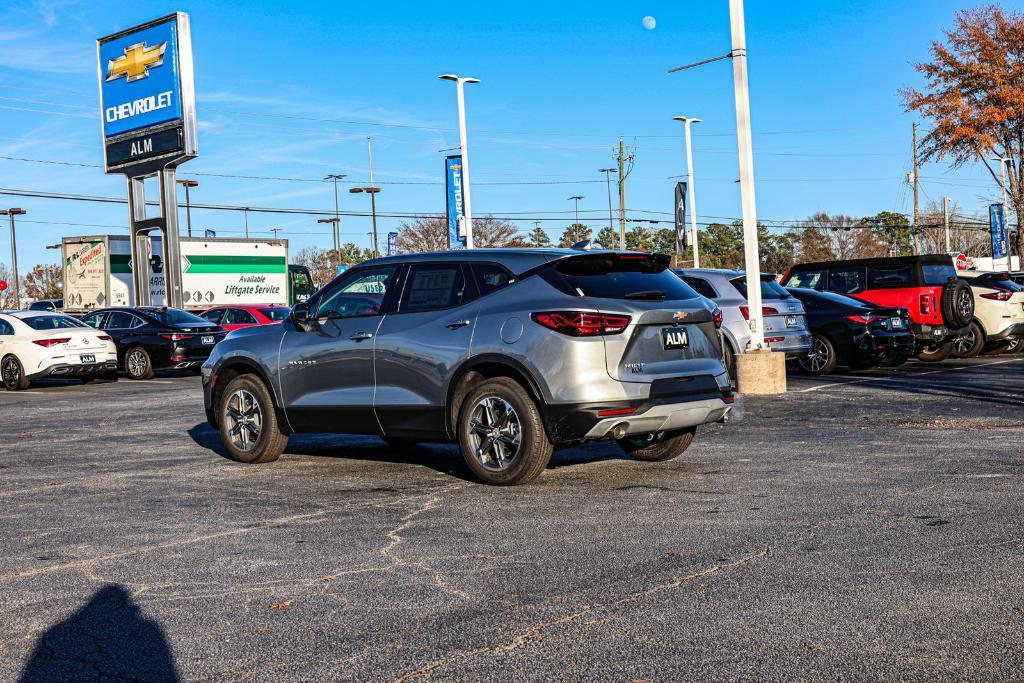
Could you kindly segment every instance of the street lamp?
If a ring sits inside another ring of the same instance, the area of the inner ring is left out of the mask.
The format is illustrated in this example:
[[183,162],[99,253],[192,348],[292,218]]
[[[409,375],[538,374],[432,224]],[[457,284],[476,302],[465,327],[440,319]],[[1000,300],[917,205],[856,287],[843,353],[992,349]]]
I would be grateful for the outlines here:
[[610,184],[610,174],[618,170],[614,168],[602,168],[597,171],[606,174],[606,180],[608,196],[609,218],[609,228],[614,231],[612,201],[612,196]]
[[248,219],[248,215],[249,207],[242,207],[244,215],[244,222],[245,238],[248,239],[249,237]]
[[335,208],[335,213],[333,237],[334,251],[337,253],[340,247],[340,216],[338,190],[338,181],[348,177],[343,174],[330,174],[325,176],[324,180],[333,180],[334,186]]
[[465,222],[466,244],[467,249],[473,249],[473,238],[470,187],[470,178],[466,129],[464,93],[464,83],[480,83],[477,78],[465,78],[450,74],[439,75],[440,79],[456,82],[460,141],[460,151],[462,171],[464,216]]
[[199,181],[188,179],[180,179],[176,180],[177,184],[182,185],[185,189],[186,201],[187,233],[188,237],[192,237],[192,231],[190,209],[190,197],[189,192],[190,188],[197,187],[199,186]]
[[350,188],[349,192],[355,194],[362,193],[366,193],[370,194],[371,200],[372,223],[373,229],[372,235],[373,239],[373,249],[375,258],[379,257],[378,244],[378,239],[377,222],[375,202],[375,195],[380,192],[381,188],[372,186],[370,187],[358,187]]
[[567,199],[575,202],[575,217],[576,215],[575,225],[579,225],[579,208],[578,208],[580,200],[584,199],[584,196],[575,195],[577,196],[572,196]]
[[15,215],[23,215],[27,213],[24,209],[18,208],[11,208],[6,210],[0,210],[0,215],[8,215],[10,224],[10,236],[12,255],[13,285],[15,308],[20,310],[20,287],[17,257],[15,226]]
[[673,120],[684,122],[687,169],[687,185],[690,220],[690,239],[693,250],[693,268],[700,268],[700,263],[698,237],[695,204],[695,190],[693,178],[693,167],[691,133],[691,124],[700,123],[701,119],[682,116],[676,116]]

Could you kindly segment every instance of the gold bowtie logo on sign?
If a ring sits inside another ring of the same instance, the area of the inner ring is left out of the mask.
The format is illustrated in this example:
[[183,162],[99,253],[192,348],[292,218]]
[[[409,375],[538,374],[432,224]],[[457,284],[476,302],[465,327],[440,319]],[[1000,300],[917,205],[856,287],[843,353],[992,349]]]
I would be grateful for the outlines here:
[[128,83],[143,79],[149,76],[149,70],[162,65],[167,42],[151,47],[147,47],[145,42],[140,42],[125,48],[123,56],[109,60],[106,81],[109,82],[125,76]]

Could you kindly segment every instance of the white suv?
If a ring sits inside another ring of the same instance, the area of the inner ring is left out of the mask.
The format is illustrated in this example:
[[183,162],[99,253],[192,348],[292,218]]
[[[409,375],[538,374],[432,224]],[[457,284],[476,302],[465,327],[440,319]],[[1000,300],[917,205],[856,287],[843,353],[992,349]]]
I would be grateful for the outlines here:
[[978,355],[987,348],[1018,346],[1024,335],[1024,287],[1014,282],[1008,273],[966,272],[959,276],[970,285],[975,299],[975,314],[967,332],[954,341],[953,356],[960,358],[970,358]]

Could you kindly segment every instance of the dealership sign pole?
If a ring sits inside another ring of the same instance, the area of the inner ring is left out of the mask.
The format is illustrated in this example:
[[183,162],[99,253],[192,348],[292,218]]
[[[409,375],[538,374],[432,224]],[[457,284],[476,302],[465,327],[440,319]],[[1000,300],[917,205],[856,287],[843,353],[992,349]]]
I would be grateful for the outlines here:
[[446,215],[448,226],[449,248],[454,249],[467,248],[467,236],[465,230],[466,224],[463,197],[463,190],[462,159],[461,155],[447,156],[445,161],[446,171]]
[[1007,258],[1007,270],[1012,272],[1012,260],[1007,257],[1008,253],[1007,246],[1008,238],[1005,220],[1005,210],[1003,204],[993,204],[989,206],[990,218],[991,237],[992,249],[992,268],[996,269],[996,265],[999,260]]
[[[181,258],[177,212],[176,167],[198,155],[190,27],[188,14],[180,12],[98,39],[97,46],[105,169],[108,174],[123,174],[127,179],[134,292],[134,305],[149,305],[152,301],[148,262],[149,233],[161,231],[165,269],[165,305],[179,307],[183,305]],[[160,216],[147,219],[144,179],[158,177]]]

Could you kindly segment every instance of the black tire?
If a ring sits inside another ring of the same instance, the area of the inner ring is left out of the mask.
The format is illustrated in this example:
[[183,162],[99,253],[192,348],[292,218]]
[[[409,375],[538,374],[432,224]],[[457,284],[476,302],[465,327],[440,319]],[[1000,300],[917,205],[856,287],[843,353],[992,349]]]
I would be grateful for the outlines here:
[[133,380],[145,380],[152,379],[155,375],[155,373],[150,356],[144,348],[136,346],[131,348],[125,353],[124,362],[125,371],[129,378]]
[[527,483],[542,473],[550,461],[553,447],[548,438],[537,406],[524,388],[511,378],[499,377],[488,380],[467,395],[460,406],[457,425],[459,446],[467,465],[480,480],[490,485],[519,485]]
[[1004,352],[1008,354],[1016,354],[1024,351],[1024,337],[1013,337]]
[[397,449],[403,449],[415,447],[417,445],[417,441],[411,438],[391,436],[381,436],[381,439],[388,445]]
[[690,428],[685,430],[648,435],[649,438],[641,438],[637,436],[630,436],[617,440],[618,445],[628,455],[634,459],[647,462],[659,462],[671,460],[681,455],[691,444],[695,434],[696,428]]
[[966,327],[971,323],[974,317],[975,306],[973,292],[969,284],[961,280],[957,279],[948,281],[943,287],[941,297],[941,308],[944,321],[947,326],[954,329],[958,329]]
[[735,354],[729,342],[723,339],[723,362],[732,386],[736,387],[736,365]]
[[201,376],[202,374],[202,366],[196,366],[190,369],[190,373],[195,376]]
[[940,362],[949,358],[953,351],[953,341],[950,340],[938,346],[927,347],[917,354],[917,359],[923,362]]
[[825,335],[814,333],[812,337],[812,348],[809,353],[797,359],[798,366],[806,373],[819,376],[827,375],[834,371],[838,361],[835,346]]
[[[218,422],[223,444],[230,458],[238,462],[252,464],[265,463],[277,460],[287,445],[288,437],[280,431],[273,400],[269,391],[260,378],[252,374],[243,374],[232,379],[224,389],[219,398],[217,409]],[[251,446],[243,446],[251,439]]]
[[968,332],[961,336],[953,340],[953,348],[951,356],[955,358],[973,358],[978,356],[984,348],[986,343],[984,331],[976,321],[972,321],[968,328]]
[[0,376],[5,389],[9,391],[15,391],[26,390],[30,388],[31,383],[25,375],[23,367],[18,358],[11,354],[4,357],[0,362]]

